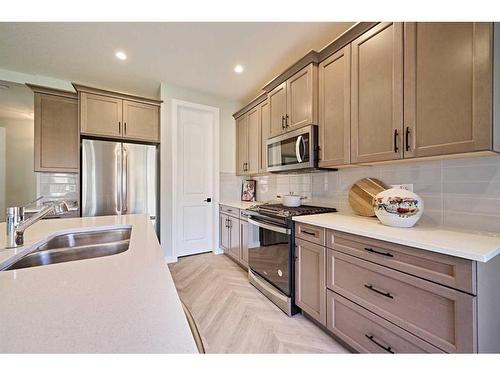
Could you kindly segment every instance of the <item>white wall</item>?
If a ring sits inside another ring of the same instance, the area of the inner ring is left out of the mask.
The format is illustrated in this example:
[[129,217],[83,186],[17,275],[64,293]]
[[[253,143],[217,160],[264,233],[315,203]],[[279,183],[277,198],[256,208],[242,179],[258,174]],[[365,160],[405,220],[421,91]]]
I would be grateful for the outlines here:
[[36,194],[36,176],[33,165],[34,155],[34,121],[31,119],[20,119],[0,118],[0,128],[3,128],[5,132],[5,179],[1,181],[5,186],[5,207],[22,205],[33,200]]
[[0,223],[5,219],[1,219],[5,216],[4,214],[6,209],[5,194],[5,169],[6,165],[5,164],[6,158],[5,139],[6,133],[4,128],[0,127]]
[[220,112],[220,171],[235,172],[235,131],[234,120],[231,114],[240,108],[241,103],[224,98],[194,91],[184,88],[166,83],[161,83],[160,96],[163,101],[161,116],[161,182],[160,195],[161,215],[160,219],[161,227],[161,245],[167,261],[176,261],[173,246],[173,232],[172,223],[173,211],[172,200],[173,188],[172,169],[173,169],[171,152],[172,148],[171,100],[176,99],[219,108]]

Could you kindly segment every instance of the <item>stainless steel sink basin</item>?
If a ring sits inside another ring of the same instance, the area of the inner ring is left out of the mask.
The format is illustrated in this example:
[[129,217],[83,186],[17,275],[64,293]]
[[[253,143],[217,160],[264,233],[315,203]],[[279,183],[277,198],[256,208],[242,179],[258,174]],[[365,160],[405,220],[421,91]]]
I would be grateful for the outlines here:
[[5,271],[38,266],[79,260],[107,256],[120,253],[128,250],[131,231],[131,227],[122,228],[71,233],[58,235],[43,243],[36,247],[33,251],[2,270]]

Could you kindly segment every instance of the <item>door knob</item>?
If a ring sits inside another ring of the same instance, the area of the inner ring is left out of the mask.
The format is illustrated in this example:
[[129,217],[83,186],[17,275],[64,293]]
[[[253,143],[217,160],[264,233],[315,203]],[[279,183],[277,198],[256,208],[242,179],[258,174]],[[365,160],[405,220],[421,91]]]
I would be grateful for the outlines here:
[[209,203],[211,202],[211,198],[207,198],[203,201]]

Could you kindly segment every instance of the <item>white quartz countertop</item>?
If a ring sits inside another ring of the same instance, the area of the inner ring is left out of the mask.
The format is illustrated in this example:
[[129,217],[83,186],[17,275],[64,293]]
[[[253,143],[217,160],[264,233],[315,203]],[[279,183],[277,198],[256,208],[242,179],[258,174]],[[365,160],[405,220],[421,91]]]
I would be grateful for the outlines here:
[[[145,214],[100,217],[41,220],[25,231],[26,247],[56,232],[85,228],[90,229],[105,226],[117,226],[130,225],[132,229],[129,249],[121,253],[103,257],[35,267],[0,272],[0,353],[11,352],[50,353],[198,353],[169,270],[164,258],[153,227]],[[0,225],[0,263],[22,251],[2,248],[5,241],[5,223]]]
[[433,227],[419,224],[411,228],[396,228],[383,225],[377,218],[371,218],[334,213],[323,214],[294,217],[294,221],[318,226],[399,244],[476,261],[486,262],[500,253],[500,237],[490,233],[471,232],[437,226]]
[[246,209],[250,208],[252,206],[262,204],[262,202],[254,201],[255,202],[237,201],[222,201],[218,204],[245,210]]

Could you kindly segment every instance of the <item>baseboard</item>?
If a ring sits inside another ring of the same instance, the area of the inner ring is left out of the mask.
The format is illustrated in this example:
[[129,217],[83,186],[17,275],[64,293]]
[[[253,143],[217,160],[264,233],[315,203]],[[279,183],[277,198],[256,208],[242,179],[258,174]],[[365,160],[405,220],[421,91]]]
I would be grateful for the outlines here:
[[176,263],[178,260],[179,259],[175,256],[167,256],[164,258],[167,264],[172,263]]

